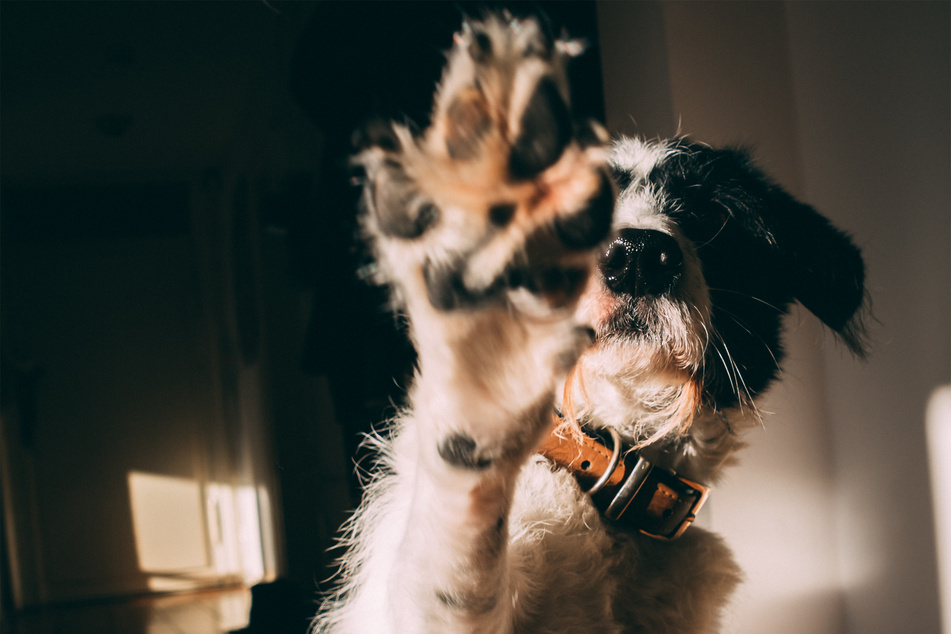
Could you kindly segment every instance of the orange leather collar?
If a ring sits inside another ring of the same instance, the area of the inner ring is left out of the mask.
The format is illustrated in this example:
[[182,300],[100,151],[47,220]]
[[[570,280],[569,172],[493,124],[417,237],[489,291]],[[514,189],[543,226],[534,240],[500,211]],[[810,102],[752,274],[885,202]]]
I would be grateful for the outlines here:
[[709,493],[709,488],[678,476],[674,471],[653,464],[635,451],[625,450],[617,434],[612,432],[613,446],[609,448],[599,440],[579,431],[562,433],[551,433],[540,448],[540,453],[556,465],[571,472],[590,495],[593,502],[610,522],[658,539],[671,540],[681,536],[693,521]]

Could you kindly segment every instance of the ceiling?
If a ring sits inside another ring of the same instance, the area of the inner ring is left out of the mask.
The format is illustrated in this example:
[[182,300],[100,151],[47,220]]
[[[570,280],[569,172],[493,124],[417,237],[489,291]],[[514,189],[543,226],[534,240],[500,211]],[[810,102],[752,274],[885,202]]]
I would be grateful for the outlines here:
[[312,5],[286,2],[25,2],[5,0],[0,7],[0,169],[4,178],[89,173],[187,173],[218,164],[244,126],[261,124],[267,116],[273,86],[285,87],[294,40]]

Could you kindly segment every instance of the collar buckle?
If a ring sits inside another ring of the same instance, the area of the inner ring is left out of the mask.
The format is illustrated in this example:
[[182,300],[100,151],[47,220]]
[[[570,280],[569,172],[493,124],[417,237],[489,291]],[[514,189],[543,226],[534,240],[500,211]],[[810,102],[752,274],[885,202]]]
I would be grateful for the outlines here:
[[582,486],[589,485],[586,492],[605,518],[616,524],[659,540],[670,541],[679,538],[693,522],[709,494],[709,488],[679,476],[674,471],[654,464],[637,452],[625,452],[619,434],[612,428],[607,428],[613,445],[610,450],[594,438],[586,435],[579,437],[550,435],[541,449],[542,454],[554,463],[572,472]]
[[709,488],[677,475],[673,471],[656,466],[641,455],[635,454],[636,460],[627,477],[607,504],[604,514],[610,520],[635,526],[643,534],[656,539],[670,541],[679,538],[693,522],[709,494]]

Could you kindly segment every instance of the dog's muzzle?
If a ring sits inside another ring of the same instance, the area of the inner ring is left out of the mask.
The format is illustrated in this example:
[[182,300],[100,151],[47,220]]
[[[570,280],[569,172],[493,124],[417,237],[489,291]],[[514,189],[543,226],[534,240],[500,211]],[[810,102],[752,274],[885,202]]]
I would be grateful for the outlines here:
[[625,450],[617,432],[609,428],[612,444],[610,450],[600,440],[582,433],[550,434],[539,452],[555,464],[570,471],[587,491],[595,505],[607,519],[626,528],[660,540],[672,540],[680,537],[693,522],[708,496],[709,488],[681,477],[673,471],[653,464],[636,451]]

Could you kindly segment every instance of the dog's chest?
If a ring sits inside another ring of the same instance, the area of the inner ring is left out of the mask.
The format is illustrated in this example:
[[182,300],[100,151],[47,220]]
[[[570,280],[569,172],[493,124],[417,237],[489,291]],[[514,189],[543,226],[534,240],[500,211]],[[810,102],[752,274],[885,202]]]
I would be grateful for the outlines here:
[[512,564],[513,596],[523,623],[531,624],[533,631],[563,632],[580,631],[615,631],[611,608],[616,592],[617,580],[611,557],[614,540],[605,527],[598,511],[568,472],[554,468],[542,457],[536,456],[523,467],[518,481],[509,524],[509,544]]

